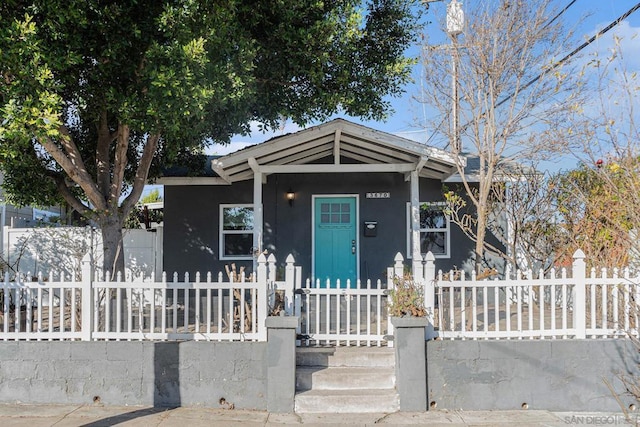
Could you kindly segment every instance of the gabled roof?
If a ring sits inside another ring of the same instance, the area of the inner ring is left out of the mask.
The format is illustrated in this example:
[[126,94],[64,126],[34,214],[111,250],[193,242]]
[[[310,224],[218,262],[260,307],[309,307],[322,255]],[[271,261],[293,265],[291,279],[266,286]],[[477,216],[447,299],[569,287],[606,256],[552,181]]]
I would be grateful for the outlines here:
[[[494,181],[499,182],[505,182],[517,180],[527,179],[532,176],[542,174],[533,167],[521,164],[513,160],[506,158],[500,158],[498,163],[495,168],[493,176]],[[465,180],[468,182],[480,182],[480,157],[476,154],[462,153],[466,160],[466,167],[464,168]],[[446,182],[461,182],[462,178],[458,172],[446,179]]]
[[[294,173],[304,171],[294,166],[305,165],[304,172],[337,172],[341,171],[384,172],[402,172],[417,171],[419,176],[443,180],[456,172],[456,158],[453,154],[391,134],[379,131],[342,119],[336,119],[329,122],[294,133],[273,138],[267,141],[212,160],[212,169],[227,183],[253,179],[255,169],[267,173]],[[458,161],[466,165],[466,159],[460,157]]]

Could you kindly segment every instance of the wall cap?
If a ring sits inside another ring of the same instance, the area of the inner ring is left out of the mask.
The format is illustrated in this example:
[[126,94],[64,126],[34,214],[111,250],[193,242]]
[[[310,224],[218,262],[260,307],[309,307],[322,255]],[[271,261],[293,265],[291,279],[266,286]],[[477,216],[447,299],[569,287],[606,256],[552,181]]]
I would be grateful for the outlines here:
[[273,329],[294,329],[298,327],[300,322],[300,317],[296,316],[268,316],[265,320],[265,327]]
[[421,328],[427,327],[428,321],[427,317],[404,316],[406,317],[392,317],[390,318],[392,325],[396,328],[423,327]]

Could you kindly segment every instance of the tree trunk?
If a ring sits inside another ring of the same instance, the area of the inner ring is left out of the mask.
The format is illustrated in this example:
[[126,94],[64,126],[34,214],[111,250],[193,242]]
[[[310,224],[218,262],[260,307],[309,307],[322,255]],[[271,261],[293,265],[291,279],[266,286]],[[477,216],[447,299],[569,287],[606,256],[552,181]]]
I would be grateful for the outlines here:
[[108,215],[108,214],[98,220],[101,229],[103,244],[103,270],[110,278],[114,278],[118,272],[124,272],[124,259],[122,226],[123,221],[119,215]]
[[482,262],[484,255],[484,243],[486,236],[486,213],[484,209],[478,210],[477,219],[476,241],[475,250],[475,270],[478,275],[481,272]]

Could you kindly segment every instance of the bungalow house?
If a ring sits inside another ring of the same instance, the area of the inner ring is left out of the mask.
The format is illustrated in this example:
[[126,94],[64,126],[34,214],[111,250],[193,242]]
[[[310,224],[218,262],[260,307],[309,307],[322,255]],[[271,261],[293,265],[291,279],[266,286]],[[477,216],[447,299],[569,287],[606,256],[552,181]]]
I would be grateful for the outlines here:
[[318,126],[275,138],[221,157],[211,159],[204,176],[190,177],[167,173],[158,183],[164,184],[164,267],[167,272],[224,272],[224,266],[234,263],[251,271],[256,255],[262,252],[274,253],[280,265],[290,253],[302,268],[303,277],[324,280],[382,279],[398,251],[408,258],[431,251],[436,255],[438,268],[446,269],[464,264],[473,249],[472,244],[457,227],[450,223],[443,210],[442,183],[456,173],[455,158],[451,153],[341,119],[336,119]]

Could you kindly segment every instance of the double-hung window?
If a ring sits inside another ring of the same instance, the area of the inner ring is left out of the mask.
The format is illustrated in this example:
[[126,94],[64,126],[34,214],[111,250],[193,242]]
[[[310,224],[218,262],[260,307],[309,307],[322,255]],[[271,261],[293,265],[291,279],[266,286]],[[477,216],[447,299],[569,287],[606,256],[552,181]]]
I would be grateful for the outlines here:
[[[420,250],[423,255],[430,251],[433,253],[436,258],[446,258],[450,257],[450,223],[449,218],[445,211],[446,204],[443,202],[421,202],[419,206],[419,221],[420,243]],[[407,253],[408,258],[412,258],[411,208],[411,204],[407,202],[407,222],[408,236],[407,240],[408,244]]]
[[249,204],[224,204],[220,206],[220,259],[227,260],[251,259],[253,255],[252,251],[253,247],[254,212],[253,205]]

